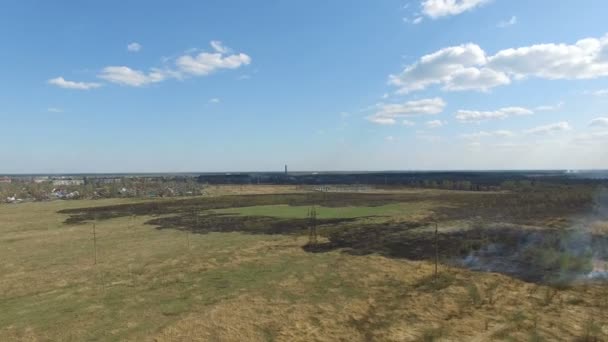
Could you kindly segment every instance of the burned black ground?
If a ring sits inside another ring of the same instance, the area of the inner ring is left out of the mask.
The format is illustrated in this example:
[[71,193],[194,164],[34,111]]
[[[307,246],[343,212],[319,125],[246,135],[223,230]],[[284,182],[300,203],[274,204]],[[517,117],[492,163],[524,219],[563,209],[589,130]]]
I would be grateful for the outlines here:
[[289,194],[250,195],[240,195],[190,199],[186,200],[175,200],[155,201],[132,204],[96,207],[63,210],[59,212],[70,215],[65,222],[69,224],[76,224],[93,220],[103,220],[120,217],[151,215],[182,214],[189,214],[193,212],[201,212],[207,210],[251,206],[284,204],[296,206],[309,205],[317,205],[327,207],[362,206],[380,206],[384,204],[424,200],[428,199],[429,195],[417,194],[358,194],[336,193],[315,193]]
[[353,255],[379,254],[387,257],[414,260],[434,260],[437,253],[440,263],[482,271],[503,273],[529,282],[557,284],[577,280],[587,276],[592,270],[592,259],[608,260],[608,237],[604,236],[550,228],[542,229],[524,229],[509,227],[499,227],[491,228],[483,227],[439,233],[437,237],[429,231],[421,232],[415,228],[421,228],[420,224],[389,224],[365,225],[352,229],[342,229],[328,234],[329,242],[318,246],[307,246],[306,249],[312,252],[323,252],[338,249]]
[[466,219],[476,217],[494,220],[504,219],[510,222],[534,223],[551,218],[562,217],[597,211],[598,203],[608,202],[608,192],[600,188],[587,186],[571,187],[556,187],[555,186],[522,191],[498,192],[476,192],[450,191],[398,193],[329,193],[319,192],[284,194],[242,195],[186,199],[188,200],[165,200],[119,205],[61,210],[60,213],[69,215],[65,223],[74,224],[94,220],[102,220],[137,215],[161,215],[237,207],[284,204],[296,206],[313,205],[328,207],[361,206],[380,206],[385,204],[418,201],[435,201],[437,205],[433,219],[440,220]]
[[[89,221],[131,216],[159,216],[146,222],[158,229],[184,230],[200,234],[212,232],[240,232],[248,234],[264,234],[303,235],[308,233],[307,219],[225,215],[213,213],[208,210],[237,207],[284,204],[297,206],[316,205],[325,207],[372,206],[415,201],[433,201],[435,205],[432,214],[411,221],[395,220],[388,218],[373,220],[367,218],[331,219],[318,220],[319,232],[326,242],[302,247],[308,252],[319,253],[338,249],[353,255],[379,254],[387,257],[415,260],[434,260],[437,251],[442,263],[478,270],[503,273],[529,282],[552,283],[574,280],[587,275],[592,269],[592,259],[606,260],[608,242],[605,236],[570,228],[571,218],[593,215],[601,218],[605,212],[605,196],[598,202],[597,189],[582,187],[574,189],[544,188],[537,191],[489,193],[446,192],[416,193],[317,193],[230,196],[172,201],[163,201],[124,205],[62,210],[68,216],[66,223],[77,224]],[[445,225],[458,220],[470,221],[472,229],[458,229],[441,232],[436,240],[431,228],[434,223]],[[511,224],[506,226],[495,226],[498,222]],[[523,228],[530,225],[538,229]]]
[[[259,216],[243,216],[220,214],[209,214],[203,215],[191,214],[173,216],[158,218],[147,221],[146,224],[154,225],[158,229],[170,229],[185,230],[193,233],[202,234],[213,232],[240,232],[250,234],[266,234],[270,235],[277,234],[287,235],[296,234],[305,234],[308,230],[308,219],[279,219],[271,217]],[[357,221],[351,217],[346,219],[323,219],[317,220],[319,225],[336,225],[341,223]]]

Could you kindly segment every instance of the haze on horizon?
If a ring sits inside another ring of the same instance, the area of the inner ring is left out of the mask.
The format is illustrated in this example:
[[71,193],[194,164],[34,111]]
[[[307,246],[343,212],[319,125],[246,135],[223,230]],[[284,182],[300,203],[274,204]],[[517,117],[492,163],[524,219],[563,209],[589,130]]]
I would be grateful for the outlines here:
[[109,1],[98,3],[25,1],[7,1],[0,5],[0,75],[0,113],[3,141],[0,151],[0,174],[43,173],[278,171],[287,163],[291,170],[492,170],[535,169],[608,169],[608,27],[605,22],[608,3],[601,0],[571,2],[484,0],[431,0],[260,2],[230,0],[182,3],[151,1],[144,7],[136,2]]

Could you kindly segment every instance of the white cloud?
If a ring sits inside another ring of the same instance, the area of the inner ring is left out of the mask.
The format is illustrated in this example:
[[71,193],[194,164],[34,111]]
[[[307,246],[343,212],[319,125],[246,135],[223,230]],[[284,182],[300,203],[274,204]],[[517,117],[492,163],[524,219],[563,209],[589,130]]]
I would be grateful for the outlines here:
[[505,138],[514,136],[514,133],[508,130],[497,130],[495,131],[489,132],[485,131],[481,131],[473,133],[465,134],[461,135],[462,138],[469,140],[477,140],[482,138],[491,137],[498,137]]
[[87,90],[97,88],[101,86],[101,84],[92,82],[78,82],[65,80],[63,77],[56,77],[58,78],[49,79],[47,82],[50,84],[63,88],[70,89]]
[[550,124],[537,127],[524,131],[527,134],[538,134],[540,135],[545,134],[549,134],[559,132],[567,131],[572,129],[568,122],[561,121],[563,122],[560,122]]
[[389,136],[385,137],[385,140],[388,141],[395,141],[396,139],[396,138],[392,136]]
[[608,34],[600,38],[588,38],[580,40],[574,44],[541,44],[524,47],[501,50],[494,55],[488,56],[482,48],[472,43],[444,48],[430,54],[422,56],[417,62],[407,66],[399,75],[389,75],[389,84],[396,86],[399,93],[408,93],[413,91],[422,90],[432,85],[442,85],[443,90],[452,91],[473,90],[486,91],[497,86],[510,84],[514,80],[520,80],[531,77],[546,79],[590,79],[608,76]]
[[501,28],[505,28],[516,24],[517,22],[517,18],[516,16],[512,16],[509,20],[505,20],[501,21],[497,24],[497,27]]
[[461,138],[469,140],[476,140],[481,138],[490,137],[492,134],[488,132],[482,131],[480,131],[480,132],[464,134],[461,135]]
[[432,121],[427,121],[426,124],[427,127],[432,129],[441,127],[447,124],[447,122],[439,120],[430,120]]
[[221,102],[222,101],[218,98],[211,98],[208,102],[212,104],[216,104]]
[[489,0],[423,0],[421,4],[423,14],[434,19],[440,17],[456,15],[463,13],[463,12],[472,10],[477,7],[479,7],[491,1]]
[[504,119],[513,116],[530,115],[534,113],[532,110],[526,108],[520,107],[507,107],[492,111],[459,110],[456,114],[456,119],[462,122],[479,122],[487,120],[498,119]]
[[590,128],[591,127],[595,127],[608,128],[608,117],[599,117],[594,119],[589,123]]
[[231,52],[231,49],[223,45],[224,44],[220,41],[214,41],[216,40],[212,41],[211,40],[210,44],[215,51],[221,54],[226,54]]
[[578,136],[574,137],[573,142],[579,144],[595,144],[599,142],[603,143],[604,145],[607,140],[608,142],[608,131],[598,131],[600,132],[595,132],[579,134]]
[[232,55],[224,57],[219,53],[209,53],[203,52],[194,57],[189,55],[182,56],[178,58],[177,63],[179,70],[187,74],[200,75],[207,75],[219,69],[235,69],[241,67],[241,66],[250,64],[251,60],[249,56],[245,54]]
[[110,82],[124,85],[137,87],[159,82],[163,81],[169,77],[170,73],[155,69],[147,73],[124,66],[109,66],[104,68],[98,77]]
[[597,96],[604,96],[608,95],[608,89],[602,89],[591,92],[591,94]]
[[405,126],[412,127],[416,125],[416,123],[412,121],[405,119],[402,122],[402,124]]
[[554,105],[546,105],[538,106],[533,109],[530,109],[522,107],[507,107],[492,111],[464,110],[457,111],[456,115],[456,119],[462,122],[478,122],[497,119],[505,119],[509,117],[516,116],[530,115],[541,111],[553,111],[562,108],[564,102],[559,102]]
[[64,112],[64,110],[60,108],[52,107],[51,107],[47,108],[48,113],[49,112],[56,113],[60,113]]
[[561,101],[554,105],[544,105],[535,107],[535,111],[554,111],[562,108],[565,102]]
[[[235,69],[251,63],[251,58],[247,55],[242,53],[227,55],[231,50],[218,41],[212,41],[210,44],[215,52],[202,52],[192,56],[187,54],[177,57],[174,68],[170,67],[164,69],[152,68],[147,72],[138,70],[125,66],[110,66],[103,68],[98,77],[110,82],[128,86],[138,87],[160,82],[172,78],[177,79],[181,79],[188,76],[203,76],[208,75],[220,69]],[[166,59],[165,62],[167,62],[172,59]],[[189,53],[194,53],[191,49]]]
[[524,47],[503,50],[488,59],[488,66],[493,69],[503,71],[516,78],[523,78],[533,76],[548,79],[587,79],[608,76],[608,34],[600,38],[588,38],[580,40],[573,45],[563,44],[541,44]]
[[372,117],[368,117],[368,120],[374,123],[382,125],[392,125],[396,124],[396,120],[394,118],[386,117],[382,117],[370,116]]
[[508,130],[498,130],[493,132],[494,135],[500,137],[511,137],[515,134],[514,133]]
[[510,83],[510,79],[503,73],[487,68],[464,68],[453,73],[450,77],[446,78],[443,89],[449,91],[455,91],[476,90],[486,92],[491,88],[501,85],[505,85]]
[[396,123],[396,119],[420,115],[431,115],[441,113],[447,104],[440,98],[431,98],[427,99],[409,101],[402,104],[379,104],[379,110],[367,119],[378,124],[391,125]]
[[207,75],[215,71],[222,69],[235,69],[251,63],[251,58],[247,54],[241,53],[229,55],[224,55],[230,50],[217,41],[212,41],[211,44],[216,52],[212,53],[204,52],[194,56],[186,55],[182,56],[177,59],[176,64],[180,72],[187,74],[202,76]]
[[137,52],[141,50],[142,49],[142,45],[136,42],[133,42],[127,45],[127,50],[130,52]]
[[417,17],[412,20],[412,24],[416,25],[421,23],[423,20],[423,18],[421,17]]
[[412,91],[422,90],[433,84],[443,84],[444,90],[466,90],[471,89],[486,90],[499,85],[511,83],[506,74],[482,67],[487,63],[485,53],[477,44],[465,44],[458,46],[448,47],[422,57],[418,62],[406,67],[400,75],[389,75],[389,84],[399,87],[399,93],[408,93]]

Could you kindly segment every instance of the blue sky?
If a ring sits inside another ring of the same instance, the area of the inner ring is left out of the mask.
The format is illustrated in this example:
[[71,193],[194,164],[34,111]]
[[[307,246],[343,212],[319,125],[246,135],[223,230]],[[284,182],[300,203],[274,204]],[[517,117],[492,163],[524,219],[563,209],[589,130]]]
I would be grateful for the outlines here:
[[285,163],[293,170],[370,170],[608,168],[608,26],[604,17],[608,10],[607,1],[491,0],[275,1],[105,1],[101,2],[8,0],[0,2],[0,116],[4,144],[0,148],[0,173],[97,172],[259,171],[280,170]]

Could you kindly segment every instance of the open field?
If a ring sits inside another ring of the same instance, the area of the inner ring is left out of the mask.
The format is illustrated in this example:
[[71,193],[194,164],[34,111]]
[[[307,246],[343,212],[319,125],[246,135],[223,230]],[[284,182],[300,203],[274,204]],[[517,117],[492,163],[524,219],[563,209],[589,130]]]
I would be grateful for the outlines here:
[[[502,241],[506,259],[517,256],[512,262],[531,261],[531,269],[538,273],[540,265],[549,274],[555,265],[584,276],[590,272],[583,255],[547,255],[566,241],[580,242],[565,233],[576,222],[593,227],[588,240],[582,240],[600,263],[606,255],[604,240],[607,223],[600,215],[584,220],[576,212],[586,212],[586,202],[559,202],[562,207],[534,206],[511,194],[431,191],[363,194],[340,194],[298,193],[278,195],[268,188],[256,196],[252,186],[248,195],[157,201],[113,200],[91,201],[61,201],[0,206],[0,341],[98,340],[203,341],[481,341],[496,340],[539,341],[543,340],[588,341],[608,339],[608,287],[606,282],[581,279],[568,283],[549,283],[544,277],[524,282],[525,274],[477,272],[454,262],[473,255],[480,268],[495,244]],[[309,249],[307,211],[314,204],[318,212],[320,244]],[[439,275],[434,277],[435,240],[439,250]],[[438,222],[439,237],[434,240],[434,222]],[[507,208],[517,198],[520,205]],[[535,262],[539,252],[544,263]]]

